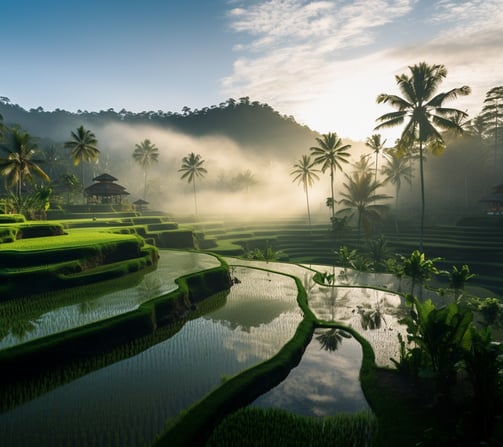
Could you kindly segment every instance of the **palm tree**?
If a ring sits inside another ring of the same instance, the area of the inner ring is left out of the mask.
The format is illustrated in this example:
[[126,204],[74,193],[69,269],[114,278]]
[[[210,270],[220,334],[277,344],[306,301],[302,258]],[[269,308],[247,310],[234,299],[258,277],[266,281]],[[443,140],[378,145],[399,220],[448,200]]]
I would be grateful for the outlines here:
[[387,206],[382,204],[375,203],[392,197],[384,194],[378,194],[377,191],[383,184],[375,181],[371,173],[361,173],[355,172],[351,177],[346,174],[347,182],[343,184],[346,191],[341,194],[343,198],[340,202],[347,207],[338,211],[338,213],[343,214],[348,214],[352,216],[356,213],[357,219],[358,237],[360,238],[362,224],[369,230],[372,219],[379,218]]
[[144,191],[143,198],[146,199],[147,193],[147,174],[148,170],[152,164],[158,162],[159,154],[159,149],[148,139],[146,139],[140,143],[135,145],[135,148],[133,154],[133,159],[143,168],[144,172]]
[[337,168],[342,171],[342,163],[348,163],[350,154],[348,151],[351,147],[349,144],[343,145],[341,140],[336,133],[329,132],[328,134],[323,134],[321,138],[315,138],[319,145],[318,147],[311,147],[310,150],[315,157],[314,162],[315,165],[321,165],[321,172],[324,173],[328,169],[330,170],[331,186],[331,200],[332,222],[335,222],[335,209],[334,186],[334,177]]
[[364,173],[368,172],[371,168],[369,162],[369,154],[361,154],[359,160],[351,164],[353,168],[353,172]]
[[410,185],[412,182],[412,168],[408,162],[408,157],[400,151],[396,149],[389,149],[384,153],[386,164],[381,168],[381,172],[384,176],[384,183],[390,183],[395,186],[395,228],[398,232],[398,216],[397,218],[398,210],[398,199],[402,181],[406,181]]
[[375,160],[375,181],[377,181],[378,163],[378,158],[379,154],[384,148],[384,146],[387,140],[385,138],[382,142],[380,134],[374,134],[370,137],[368,137],[365,144],[373,150],[375,154],[376,159]]
[[203,166],[205,162],[200,155],[192,152],[190,154],[182,159],[182,165],[178,172],[183,172],[181,179],[187,178],[188,182],[193,184],[193,188],[195,209],[195,215],[198,215],[197,203],[196,188],[196,178],[203,178],[207,171]]
[[82,125],[76,129],[76,132],[72,131],[71,136],[73,139],[64,143],[64,147],[70,150],[70,155],[73,160],[74,167],[81,164],[81,180],[83,186],[84,184],[84,168],[82,162],[88,162],[95,161],[98,159],[100,152],[96,146],[97,142],[96,136],[90,130],[86,130]]
[[409,67],[410,75],[404,74],[395,77],[397,84],[404,97],[388,94],[380,94],[377,98],[377,103],[388,103],[398,110],[383,115],[375,120],[379,123],[375,129],[394,127],[403,124],[406,118],[409,119],[400,137],[401,144],[405,146],[412,146],[415,142],[419,143],[420,174],[421,188],[420,250],[422,252],[425,208],[424,189],[423,156],[423,149],[428,148],[434,153],[439,154],[445,147],[445,142],[438,129],[454,130],[462,134],[463,130],[459,124],[460,116],[468,116],[465,112],[455,109],[442,107],[445,101],[455,99],[461,95],[468,95],[471,91],[468,85],[435,95],[438,86],[447,75],[447,69],[442,65],[430,65],[422,62]]
[[22,195],[22,186],[25,179],[33,183],[33,178],[32,173],[38,176],[44,181],[49,182],[50,178],[38,164],[44,161],[33,158],[37,150],[37,146],[33,141],[31,136],[27,133],[18,128],[14,128],[10,134],[10,141],[7,146],[1,146],[2,150],[7,153],[7,158],[0,158],[0,173],[7,178],[9,184],[16,186],[16,196],[19,202]]
[[309,228],[311,231],[311,218],[309,202],[308,188],[312,186],[315,180],[320,180],[316,173],[320,171],[314,168],[315,164],[308,155],[302,155],[302,157],[294,166],[295,170],[290,173],[290,175],[294,175],[293,183],[294,182],[302,183],[304,191],[306,196],[306,200],[308,216]]

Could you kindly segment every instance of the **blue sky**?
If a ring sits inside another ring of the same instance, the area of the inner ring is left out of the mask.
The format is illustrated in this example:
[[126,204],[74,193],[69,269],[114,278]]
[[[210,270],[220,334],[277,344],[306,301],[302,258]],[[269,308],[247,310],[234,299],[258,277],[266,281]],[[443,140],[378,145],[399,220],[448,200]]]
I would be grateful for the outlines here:
[[449,104],[475,115],[480,111],[485,94],[490,88],[503,84],[503,0],[376,0],[370,1],[242,0],[85,0],[1,0],[2,21],[0,27],[2,63],[0,71],[0,94],[27,109],[42,106],[45,110],[64,109],[68,111],[113,109],[181,111],[182,107],[200,108],[243,96],[269,104],[281,113],[294,116],[297,121],[321,132],[334,131],[344,137],[363,140],[372,133],[376,117],[388,111],[386,106],[374,104],[378,93],[398,93],[393,76],[406,72],[408,66],[421,61],[445,65],[449,73],[440,90],[470,85],[473,94]]

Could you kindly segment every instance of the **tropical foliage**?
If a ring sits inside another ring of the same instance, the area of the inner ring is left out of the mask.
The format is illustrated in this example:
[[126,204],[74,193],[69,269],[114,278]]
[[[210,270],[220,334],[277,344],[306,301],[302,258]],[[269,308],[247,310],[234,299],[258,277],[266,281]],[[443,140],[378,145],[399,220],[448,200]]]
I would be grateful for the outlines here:
[[321,172],[325,173],[328,169],[330,173],[331,200],[330,204],[332,215],[332,222],[335,218],[335,203],[336,203],[334,195],[334,178],[337,169],[343,170],[342,165],[349,162],[350,153],[348,152],[351,147],[349,144],[343,144],[341,138],[335,133],[330,132],[326,134],[323,134],[321,138],[317,137],[316,140],[319,146],[310,147],[311,152],[314,157],[314,164],[321,166]]
[[343,184],[345,191],[341,193],[342,198],[339,202],[346,207],[339,210],[337,214],[353,216],[356,213],[357,221],[358,236],[360,237],[362,226],[368,235],[371,231],[373,222],[382,216],[383,212],[387,209],[387,205],[378,203],[391,197],[385,194],[380,194],[376,191],[383,185],[375,181],[371,173],[365,173],[361,174],[356,172],[351,176],[345,175],[347,181]]
[[319,179],[317,172],[319,172],[315,167],[315,162],[312,162],[310,156],[304,154],[301,159],[292,167],[296,168],[289,174],[295,177],[294,178],[293,181],[302,184],[306,197],[306,201],[309,227],[311,227],[311,216],[309,202],[309,198],[308,189],[313,185],[314,181]]
[[158,163],[159,157],[159,150],[149,139],[145,139],[140,143],[135,145],[135,148],[133,152],[133,158],[135,162],[139,164],[142,168],[144,172],[144,184],[143,197],[146,201],[147,195],[147,177],[149,168],[155,163]]
[[375,180],[377,183],[378,163],[379,154],[384,150],[384,146],[387,140],[386,139],[382,140],[381,134],[374,134],[366,140],[366,146],[371,148],[375,154]]
[[426,282],[430,280],[433,275],[439,275],[439,270],[434,264],[440,260],[440,258],[427,259],[425,253],[422,253],[418,250],[414,250],[409,257],[400,256],[402,273],[411,279],[411,295],[414,295],[415,284],[423,285]]
[[71,135],[72,139],[65,142],[64,147],[70,150],[70,156],[72,159],[75,166],[81,165],[81,181],[82,185],[85,185],[84,174],[84,167],[83,162],[91,163],[97,160],[100,154],[100,151],[97,147],[97,140],[95,134],[89,130],[85,129],[81,124],[75,131],[71,131]]
[[395,228],[398,232],[398,200],[401,187],[403,181],[407,182],[410,185],[412,181],[412,168],[410,165],[408,156],[397,149],[390,149],[384,152],[385,163],[381,168],[381,172],[384,177],[383,184],[390,183],[395,186]]
[[463,127],[459,124],[467,114],[460,110],[443,107],[446,101],[455,99],[459,96],[469,94],[471,90],[468,86],[452,89],[446,92],[437,93],[438,87],[447,75],[447,69],[442,65],[428,65],[425,61],[409,67],[410,75],[404,74],[395,77],[398,86],[403,97],[391,94],[380,94],[377,98],[378,103],[389,104],[397,110],[378,117],[376,129],[394,127],[406,123],[400,138],[400,146],[409,147],[417,142],[419,146],[421,205],[419,248],[422,252],[425,210],[424,175],[423,161],[424,162],[423,150],[428,149],[439,155],[445,148],[445,142],[440,130],[463,132]]
[[192,183],[193,187],[194,202],[195,208],[195,215],[198,215],[197,199],[196,190],[196,178],[203,178],[207,171],[204,167],[205,160],[198,154],[192,152],[182,159],[182,165],[178,172],[183,172],[181,179],[187,179],[188,183]]
[[19,201],[22,196],[22,188],[25,181],[29,181],[32,185],[34,181],[33,176],[34,174],[44,181],[49,182],[50,178],[39,165],[43,160],[34,158],[38,148],[29,134],[18,128],[14,128],[10,133],[7,145],[1,147],[2,151],[8,156],[0,159],[0,173],[7,178],[9,185],[15,187],[15,195]]

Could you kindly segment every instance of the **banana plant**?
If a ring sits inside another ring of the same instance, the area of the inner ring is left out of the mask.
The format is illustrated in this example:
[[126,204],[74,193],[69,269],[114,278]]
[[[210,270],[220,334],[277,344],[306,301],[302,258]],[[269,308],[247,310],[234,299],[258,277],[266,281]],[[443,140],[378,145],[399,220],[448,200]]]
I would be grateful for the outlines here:
[[424,376],[436,378],[439,394],[447,395],[456,370],[456,366],[463,358],[465,352],[471,348],[471,330],[473,315],[469,309],[459,306],[454,302],[442,307],[438,308],[429,299],[421,303],[418,298],[409,294],[406,298],[406,302],[411,308],[410,315],[400,321],[407,326],[407,339],[409,344],[421,351],[421,362],[419,374]]

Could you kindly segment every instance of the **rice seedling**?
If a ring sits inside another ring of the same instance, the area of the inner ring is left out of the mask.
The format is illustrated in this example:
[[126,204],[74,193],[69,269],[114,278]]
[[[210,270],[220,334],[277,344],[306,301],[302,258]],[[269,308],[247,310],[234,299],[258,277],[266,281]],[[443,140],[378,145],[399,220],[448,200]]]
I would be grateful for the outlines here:
[[336,446],[341,447],[363,447],[372,446],[377,432],[377,419],[370,410],[354,414],[341,413],[330,417],[316,418],[299,416],[282,410],[270,409],[244,408],[227,417],[214,431],[204,447],[254,447],[260,445],[264,446],[289,447],[295,446],[312,447]]

